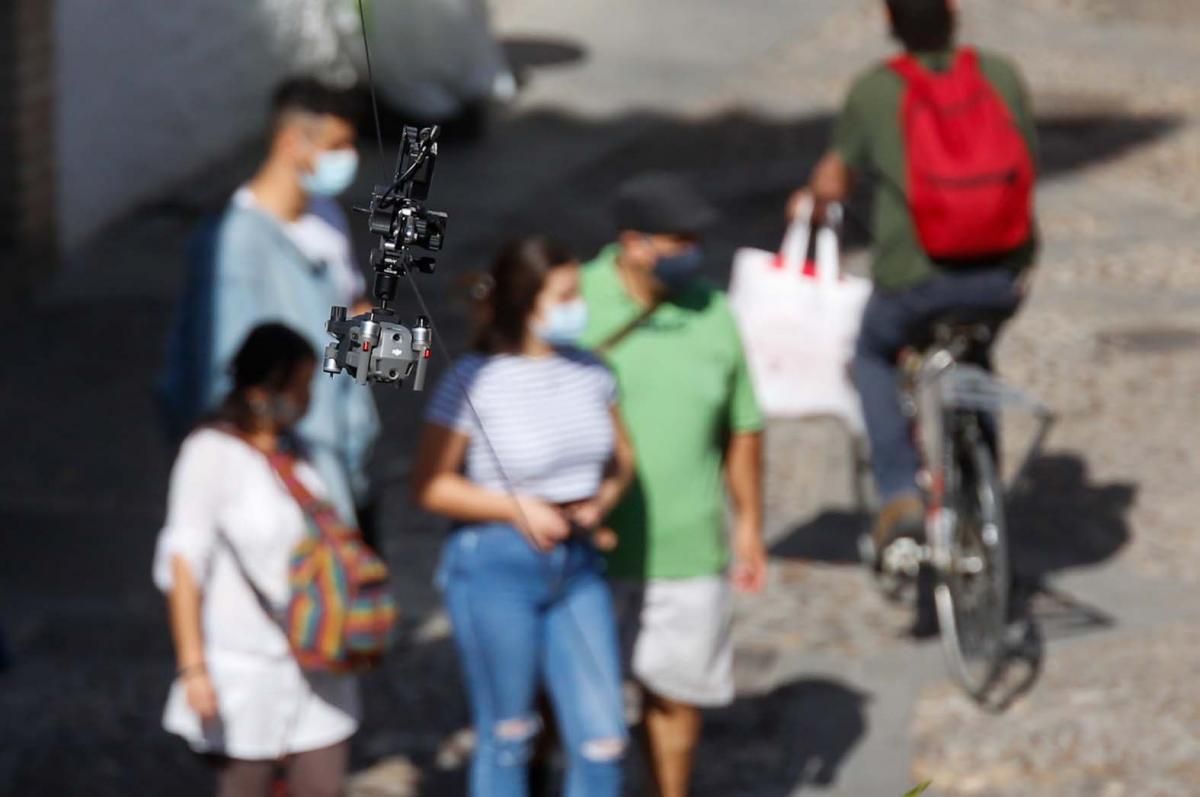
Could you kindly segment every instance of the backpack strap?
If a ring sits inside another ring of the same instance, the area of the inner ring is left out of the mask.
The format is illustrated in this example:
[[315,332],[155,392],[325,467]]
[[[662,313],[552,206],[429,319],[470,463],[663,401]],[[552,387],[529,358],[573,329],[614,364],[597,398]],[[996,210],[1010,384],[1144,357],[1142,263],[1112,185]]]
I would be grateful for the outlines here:
[[[933,74],[912,54],[906,52],[888,61],[888,66],[906,82],[911,85],[922,85],[928,82]],[[966,71],[979,71],[979,60],[977,51],[973,47],[965,46],[957,49],[951,68],[951,72]]]
[[892,59],[888,63],[889,68],[901,77],[907,83],[912,84],[921,82],[927,78],[926,70],[911,53],[905,53]]
[[960,48],[957,53],[953,68],[955,70],[964,70],[979,71],[979,59],[977,50],[973,47],[965,46]]

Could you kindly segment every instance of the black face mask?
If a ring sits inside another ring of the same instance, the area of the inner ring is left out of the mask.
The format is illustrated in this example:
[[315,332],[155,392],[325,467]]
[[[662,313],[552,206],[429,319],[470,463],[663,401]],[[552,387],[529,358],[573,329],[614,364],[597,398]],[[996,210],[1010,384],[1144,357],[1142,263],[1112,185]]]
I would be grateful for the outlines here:
[[696,245],[676,254],[660,256],[653,270],[654,277],[660,282],[672,293],[678,292],[694,282],[700,273],[704,260],[704,254],[702,248]]

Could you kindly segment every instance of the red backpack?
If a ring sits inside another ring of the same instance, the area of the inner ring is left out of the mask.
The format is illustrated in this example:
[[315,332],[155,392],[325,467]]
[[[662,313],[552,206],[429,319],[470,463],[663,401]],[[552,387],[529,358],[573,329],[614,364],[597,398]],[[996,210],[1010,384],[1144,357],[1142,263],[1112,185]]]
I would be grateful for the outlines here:
[[888,65],[907,83],[900,113],[906,148],[909,207],[922,245],[929,256],[940,259],[971,259],[1008,252],[1028,242],[1032,234],[1033,189],[1035,176],[1032,155],[1006,104],[982,74],[975,50],[962,48],[949,72],[939,73],[928,70],[909,54],[896,58]]

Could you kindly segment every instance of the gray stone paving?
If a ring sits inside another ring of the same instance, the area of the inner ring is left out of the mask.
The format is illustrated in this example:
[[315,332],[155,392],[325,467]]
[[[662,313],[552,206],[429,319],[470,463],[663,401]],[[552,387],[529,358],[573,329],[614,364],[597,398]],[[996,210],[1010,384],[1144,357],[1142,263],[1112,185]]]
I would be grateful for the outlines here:
[[[696,782],[699,795],[897,795],[918,779],[932,778],[937,795],[1195,795],[1200,716],[1195,689],[1200,551],[1196,526],[1200,439],[1193,421],[1200,379],[1200,234],[1194,221],[1200,192],[1200,96],[1193,79],[1200,15],[1190,0],[977,0],[965,3],[970,37],[1009,50],[1024,63],[1039,106],[1047,179],[1039,196],[1046,250],[1029,305],[998,349],[1002,373],[1052,404],[1061,416],[1030,483],[1012,502],[1018,565],[1038,589],[1030,601],[1045,647],[1031,683],[1003,713],[988,713],[966,702],[945,680],[936,643],[911,640],[908,611],[885,603],[854,561],[853,536],[862,523],[849,440],[836,425],[822,421],[774,423],[769,434],[768,516],[773,554],[769,592],[738,603],[738,704],[712,715]],[[179,242],[203,203],[224,194],[246,168],[244,156],[206,177],[201,191],[110,233],[66,272],[37,308],[69,322],[48,328],[11,316],[0,321],[21,388],[0,391],[4,459],[0,469],[0,516],[7,550],[0,560],[0,617],[19,657],[19,667],[0,677],[0,795],[205,794],[204,770],[156,727],[171,663],[160,600],[148,588],[148,563],[169,461],[150,424],[147,388],[180,266]],[[665,0],[656,4],[504,0],[496,5],[505,35],[578,46],[582,60],[530,71],[523,96],[482,141],[446,143],[435,199],[454,215],[445,271],[426,284],[452,344],[463,336],[450,291],[454,272],[479,266],[500,239],[520,229],[548,229],[588,250],[606,238],[605,197],[625,173],[660,163],[700,178],[728,215],[712,246],[720,259],[740,244],[771,246],[780,236],[782,200],[819,154],[838,97],[856,68],[886,50],[875,0],[773,0],[759,4]],[[406,639],[384,669],[366,678],[367,722],[356,743],[357,795],[461,793],[461,751],[449,742],[466,721],[454,657],[429,579],[438,546],[437,524],[412,512],[402,494],[418,397],[381,394],[388,434],[379,456],[387,546],[406,613]],[[90,353],[58,368],[46,354],[82,346]],[[1006,444],[1015,451],[1029,428],[1011,417]]]

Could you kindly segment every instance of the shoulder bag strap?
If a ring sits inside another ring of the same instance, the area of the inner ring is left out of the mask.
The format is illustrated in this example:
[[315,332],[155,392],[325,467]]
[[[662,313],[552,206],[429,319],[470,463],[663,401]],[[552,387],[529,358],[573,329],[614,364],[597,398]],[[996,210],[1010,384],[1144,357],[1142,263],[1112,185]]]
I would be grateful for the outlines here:
[[610,352],[653,315],[661,305],[661,301],[655,301],[643,309],[629,321],[624,324],[598,344],[594,349],[597,354],[606,355]]
[[[266,595],[259,587],[246,566],[233,542],[223,530],[216,528],[216,534],[217,540],[229,553],[241,577],[250,588],[256,600],[267,616],[283,629],[283,621],[278,612]],[[209,428],[237,438],[249,446],[244,436],[230,424],[221,422],[210,423]]]
[[283,630],[286,636],[287,631],[280,613],[258,586],[254,579],[250,574],[231,539],[222,531],[218,529],[217,534],[218,541],[227,549],[239,573],[251,590],[256,600],[269,619]]
[[319,499],[312,494],[295,473],[295,459],[287,454],[274,453],[265,455],[268,461],[279,478],[298,505],[305,516],[322,535],[333,538],[333,529],[346,526],[330,502]]
[[295,472],[295,459],[287,454],[278,452],[270,453],[262,451],[251,445],[238,430],[227,424],[216,424],[214,428],[238,438],[263,456],[296,502],[304,515],[321,534],[332,537],[331,531],[333,527],[344,525],[330,503],[314,496],[300,480]]

